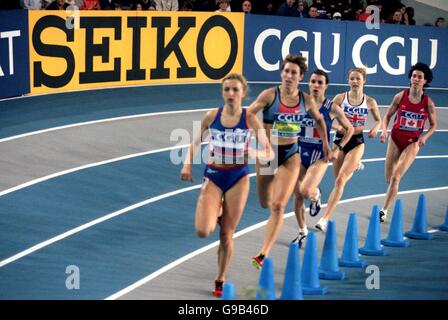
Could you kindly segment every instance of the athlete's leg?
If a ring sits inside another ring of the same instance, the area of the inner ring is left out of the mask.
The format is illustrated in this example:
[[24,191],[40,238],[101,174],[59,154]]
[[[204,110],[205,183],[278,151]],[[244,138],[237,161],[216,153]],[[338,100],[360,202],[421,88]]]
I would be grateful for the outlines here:
[[338,157],[333,161],[333,171],[335,179],[336,179],[342,166],[344,162],[345,156],[346,156],[344,152],[342,152],[342,151],[338,153]]
[[294,205],[295,215],[300,229],[304,229],[306,225],[305,212],[304,199],[300,193],[300,187],[303,180],[306,174],[307,170],[302,164],[300,167],[299,176],[296,183],[294,191]]
[[397,163],[401,153],[399,149],[391,137],[389,137],[388,141],[387,152],[386,150],[385,171],[385,176],[387,184],[389,185],[393,170]]
[[328,202],[327,208],[325,214],[323,218],[328,221],[330,217],[341,197],[343,193],[345,185],[351,177],[358,166],[364,152],[364,144],[360,144],[354,148],[345,155],[345,158],[343,163],[336,178],[335,183],[333,190],[330,195]]
[[196,209],[195,220],[195,225],[196,231],[199,237],[206,237],[210,235],[214,230],[216,226],[218,216],[220,212],[221,205],[222,191],[215,183],[209,179],[205,178],[197,203]]
[[256,187],[259,199],[260,204],[262,208],[268,208],[271,206],[272,188],[274,177],[272,170],[266,165],[260,165],[257,159],[256,166]]
[[406,147],[403,151],[399,157],[398,161],[392,172],[389,185],[387,192],[384,209],[388,209],[395,199],[398,192],[400,180],[409,168],[415,159],[419,151],[418,142],[414,142]]
[[306,175],[301,185],[300,192],[304,198],[309,199],[316,199],[318,192],[318,187],[322,180],[328,167],[328,163],[322,160],[317,160],[309,167]]
[[234,186],[225,193],[223,205],[223,217],[220,232],[220,242],[218,252],[218,272],[216,280],[223,281],[225,280],[225,275],[233,254],[233,236],[242,214],[244,210],[249,192],[249,187],[250,183],[248,174],[239,180]]
[[271,212],[265,231],[263,245],[260,251],[260,254],[268,255],[273,245],[277,239],[283,224],[283,217],[286,205],[294,189],[298,177],[300,164],[300,159],[299,154],[296,153],[280,166],[274,178],[273,186]]

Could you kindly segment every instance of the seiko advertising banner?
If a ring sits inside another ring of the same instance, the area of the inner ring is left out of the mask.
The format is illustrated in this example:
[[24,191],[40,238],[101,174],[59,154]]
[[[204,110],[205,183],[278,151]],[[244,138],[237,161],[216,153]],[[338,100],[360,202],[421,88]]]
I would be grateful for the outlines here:
[[0,98],[10,97],[25,94],[30,92],[29,81],[29,61],[28,38],[28,12],[25,10],[15,10],[13,11],[0,11]]
[[434,77],[431,87],[448,87],[448,29],[422,26],[409,26],[391,25],[382,23],[375,27],[362,22],[321,20],[268,16],[250,15],[245,18],[244,73],[249,80],[256,81],[281,81],[279,72],[282,60],[288,53],[301,54],[308,58],[309,70],[322,69],[329,73],[331,83],[347,84],[347,71],[354,66],[367,68],[367,84],[389,86],[406,86],[409,81],[407,75],[409,68],[417,62],[425,62],[433,69]]
[[202,82],[218,81],[230,72],[242,72],[244,17],[242,13],[228,15],[209,13],[175,12],[113,11],[96,12],[88,11],[60,12],[31,11],[29,16],[30,30],[30,46],[31,90],[32,94],[113,86],[137,85],[159,83]]

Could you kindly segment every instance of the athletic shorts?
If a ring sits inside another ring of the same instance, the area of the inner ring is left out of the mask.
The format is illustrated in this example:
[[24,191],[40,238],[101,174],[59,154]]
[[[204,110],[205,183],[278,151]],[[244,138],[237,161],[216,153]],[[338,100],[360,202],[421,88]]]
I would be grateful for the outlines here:
[[300,145],[299,143],[299,151],[301,159],[301,164],[307,169],[316,161],[324,158],[324,153],[322,147],[320,146],[315,147],[307,145]]
[[218,167],[211,165],[207,165],[204,172],[204,183],[206,183],[208,178],[214,183],[221,189],[224,194],[230,189],[243,177],[249,174],[249,169],[248,165],[244,165],[233,167]]
[[[364,140],[363,133],[353,135],[347,144],[343,147],[342,151],[346,154],[359,145],[364,144]],[[343,135],[344,134],[337,133],[336,134],[334,138],[334,144],[338,145],[339,147],[339,143],[342,141]]]
[[391,136],[391,138],[394,142],[400,151],[401,152],[409,145],[417,141],[418,141],[419,137],[412,137],[404,135],[399,133],[399,130],[396,130],[392,129]]

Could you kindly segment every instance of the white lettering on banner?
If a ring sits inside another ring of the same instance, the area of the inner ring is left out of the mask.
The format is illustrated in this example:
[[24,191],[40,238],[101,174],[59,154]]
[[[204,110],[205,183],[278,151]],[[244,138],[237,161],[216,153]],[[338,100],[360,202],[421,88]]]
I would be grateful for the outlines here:
[[365,67],[366,69],[366,73],[369,74],[376,73],[377,71],[377,67],[376,63],[373,67],[367,67],[361,60],[361,51],[362,47],[366,42],[371,41],[378,45],[378,37],[374,35],[369,34],[361,36],[355,43],[354,43],[352,51],[352,60],[355,66],[360,67]]
[[[255,42],[254,47],[254,57],[260,67],[267,71],[276,71],[280,69],[280,61],[277,61],[273,64],[268,63],[265,59],[263,53],[263,47],[265,40],[269,37],[274,36],[280,40],[281,40],[281,31],[277,29],[267,29],[260,33]],[[281,48],[282,60],[291,52],[291,45],[294,40],[298,38],[303,38],[307,43],[308,39],[308,32],[301,30],[295,30],[288,34],[283,41]],[[320,49],[322,46],[322,32],[313,32],[314,38],[314,60],[316,67],[327,72],[331,72],[323,67],[321,61],[321,53]],[[334,40],[333,57],[331,65],[335,65],[339,61],[340,47],[340,33],[332,33]],[[299,51],[300,54],[308,60],[309,58],[309,51]],[[297,52],[294,49],[293,52]]]
[[399,64],[398,68],[394,69],[389,63],[387,57],[387,52],[390,46],[394,43],[399,43],[404,48],[404,38],[396,36],[394,36],[386,39],[383,43],[380,48],[379,55],[379,60],[382,67],[386,72],[392,75],[400,75],[405,73],[405,60],[406,60],[405,56],[397,56],[398,60],[399,60]]
[[[307,32],[301,30],[297,30],[288,34],[284,41],[283,40],[282,51],[282,58],[284,59],[290,52],[291,43],[292,43],[294,39],[299,38],[303,38],[306,42],[307,40]],[[307,51],[299,51],[301,55],[307,59],[308,62],[309,56],[309,55]]]
[[[13,38],[16,37],[20,37],[21,33],[20,30],[12,30],[14,31],[10,31],[0,32],[0,38],[2,39],[7,38],[8,40],[9,66],[9,75],[13,75],[14,73],[14,66],[13,45]],[[4,76],[5,75],[0,65],[0,76]]]
[[[398,55],[394,58],[398,58],[398,66],[396,66],[390,61],[391,57],[388,57],[389,48],[394,44],[399,44],[409,53],[412,66],[419,61],[419,39],[415,38],[409,38],[410,44],[403,37],[397,36],[392,36],[387,38],[380,44],[378,35],[370,34],[366,34],[361,36],[354,42],[352,52],[352,58],[353,64],[357,67],[365,67],[367,74],[374,74],[378,72],[378,65],[368,66],[362,61],[361,52],[364,45],[368,42],[373,42],[378,49],[378,60],[383,70],[390,75],[401,75],[405,73],[406,61],[406,55]],[[301,30],[295,30],[287,34],[283,41],[280,29],[266,29],[260,33],[255,42],[254,49],[254,56],[256,61],[261,68],[267,71],[277,71],[281,68],[279,59],[274,63],[270,63],[265,60],[263,53],[263,48],[265,40],[272,36],[283,42],[281,46],[281,54],[283,59],[291,52],[299,52],[304,57],[309,59],[309,52],[305,51],[291,50],[292,42],[299,37],[308,43],[308,32]],[[313,32],[314,38],[314,60],[316,67],[330,73],[331,71],[324,68],[321,61],[322,53],[322,49],[328,52],[327,46],[322,45],[322,32]],[[333,56],[331,66],[335,65],[340,61],[341,45],[341,33],[332,33],[333,39]],[[431,44],[430,64],[430,68],[434,69],[437,64],[438,43],[438,39],[428,39]]]
[[260,33],[260,34],[257,38],[254,45],[254,56],[256,60],[260,67],[267,71],[274,71],[279,70],[279,61],[278,61],[274,64],[270,64],[264,59],[263,52],[263,44],[266,39],[271,36],[274,36],[280,39],[281,34],[280,30],[276,29],[268,29]]

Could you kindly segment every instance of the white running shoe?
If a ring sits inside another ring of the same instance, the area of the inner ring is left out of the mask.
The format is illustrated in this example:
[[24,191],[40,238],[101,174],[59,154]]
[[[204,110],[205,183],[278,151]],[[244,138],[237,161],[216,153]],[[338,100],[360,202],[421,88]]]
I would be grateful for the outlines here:
[[321,217],[315,226],[317,229],[323,232],[325,232],[327,227],[327,223],[328,221],[322,217],[322,219]]
[[387,219],[387,210],[382,209],[379,213],[380,223],[384,223]]
[[317,199],[316,201],[311,200],[311,202],[309,208],[309,213],[312,217],[316,216],[319,212],[321,208],[321,203],[322,193],[320,189],[321,188],[318,188],[318,192]]

